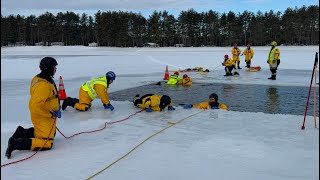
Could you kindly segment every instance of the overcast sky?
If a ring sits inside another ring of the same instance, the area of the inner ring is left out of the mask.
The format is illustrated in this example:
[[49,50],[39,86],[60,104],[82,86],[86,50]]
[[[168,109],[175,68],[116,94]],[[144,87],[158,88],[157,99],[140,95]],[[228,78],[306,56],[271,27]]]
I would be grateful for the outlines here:
[[84,12],[90,15],[94,15],[98,10],[105,11],[111,10],[116,11],[120,10],[123,11],[131,11],[135,13],[140,13],[147,18],[154,10],[161,11],[166,10],[177,18],[181,10],[187,10],[191,8],[195,9],[198,12],[205,12],[211,9],[220,12],[229,12],[230,10],[237,13],[246,10],[256,13],[259,10],[263,12],[273,10],[282,12],[288,7],[294,8],[295,6],[300,7],[303,5],[309,6],[310,5],[319,5],[318,0],[1,0],[1,14],[5,16],[12,14],[16,15],[18,14],[28,16],[32,14],[37,16],[47,11],[55,14],[58,12],[72,11],[81,14]]

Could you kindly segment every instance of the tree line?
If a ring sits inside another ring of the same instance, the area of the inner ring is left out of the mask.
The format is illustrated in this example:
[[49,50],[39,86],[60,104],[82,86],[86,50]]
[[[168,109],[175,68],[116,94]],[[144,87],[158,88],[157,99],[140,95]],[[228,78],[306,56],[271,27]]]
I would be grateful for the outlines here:
[[274,11],[264,12],[259,11],[255,13],[246,10],[246,11],[237,14],[232,11],[225,13],[221,13],[211,10],[199,13],[192,9],[181,11],[177,18],[165,11],[154,11],[147,19],[139,13],[116,11],[98,12],[92,17],[84,13],[80,15],[73,12],[60,12],[55,15],[49,12],[46,12],[37,17],[34,15],[27,16],[15,15],[1,16],[1,46],[18,43],[23,43],[27,45],[34,45],[39,42],[46,42],[45,45],[54,42],[62,42],[66,45],[87,45],[92,42],[96,42],[101,46],[130,47],[136,46],[140,47],[149,42],[157,43],[160,47],[173,46],[176,44],[183,44],[188,47],[211,46],[228,46],[235,42],[239,45],[244,45],[248,42],[255,46],[264,46],[274,40],[279,44],[294,45],[314,45],[319,44],[319,6],[314,5],[286,9],[283,13]]

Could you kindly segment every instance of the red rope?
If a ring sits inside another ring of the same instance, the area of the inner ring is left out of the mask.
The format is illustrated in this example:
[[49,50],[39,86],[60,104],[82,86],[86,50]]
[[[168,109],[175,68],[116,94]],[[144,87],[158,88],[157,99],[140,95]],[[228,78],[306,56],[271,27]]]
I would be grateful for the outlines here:
[[44,147],[46,144],[49,138],[54,126],[56,123],[56,119],[55,117],[54,122],[51,128],[49,135],[44,144],[44,145],[33,154],[30,156],[26,158],[15,161],[1,165],[1,168],[5,166],[13,164],[24,161],[31,158],[44,148]]
[[[67,137],[56,127],[56,128],[61,135],[65,137],[67,139],[68,139],[75,136],[86,133],[91,133],[103,130],[104,129],[105,129],[107,124],[113,124],[121,122],[127,120],[131,117],[139,113],[144,111],[145,110],[141,110],[136,112],[135,113],[128,116],[128,117],[121,120],[110,122],[105,122],[104,127],[99,129],[90,131],[86,131],[74,134],[74,135]],[[48,137],[43,146],[33,154],[30,156],[26,158],[12,162],[5,164],[1,165],[1,167],[7,166],[8,165],[13,164],[24,161],[31,158],[37,154],[42,148],[43,150],[43,148],[48,140],[48,139],[50,137]],[[56,118],[53,125],[51,128],[49,135],[50,136],[51,133],[54,125],[56,122]]]
[[127,120],[131,117],[139,113],[144,111],[145,110],[142,110],[138,111],[133,114],[132,114],[125,118],[121,120],[110,122],[106,122],[104,123],[104,127],[102,127],[102,128],[90,131],[85,131],[74,134],[68,137],[66,136],[57,128],[58,132],[65,138],[68,139],[81,134],[90,133],[97,132],[102,130],[106,128],[107,124],[113,124],[121,122]]

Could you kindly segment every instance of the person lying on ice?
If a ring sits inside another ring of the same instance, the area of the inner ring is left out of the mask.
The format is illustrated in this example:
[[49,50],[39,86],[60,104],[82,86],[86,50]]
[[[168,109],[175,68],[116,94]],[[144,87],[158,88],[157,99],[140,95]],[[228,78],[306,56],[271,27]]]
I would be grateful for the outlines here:
[[192,81],[191,77],[190,77],[186,74],[183,75],[183,79],[182,79],[177,83],[180,85],[187,86],[191,86],[192,85]]
[[50,57],[44,57],[40,62],[40,66],[41,73],[37,75],[31,80],[30,87],[30,95],[29,108],[31,116],[31,120],[34,127],[25,129],[19,125],[13,135],[9,138],[8,142],[8,146],[5,155],[10,160],[11,155],[14,150],[32,150],[36,151],[40,149],[43,150],[49,150],[53,147],[53,142],[56,130],[56,118],[61,118],[60,104],[58,92],[53,77],[56,71],[57,62],[54,58]]
[[148,94],[141,96],[143,97],[138,98],[139,96],[139,94],[137,94],[134,99],[133,102],[135,106],[145,110],[147,112],[158,111],[162,111],[164,110],[166,106],[168,106],[168,110],[175,110],[175,109],[172,105],[171,99],[170,97],[166,95],[162,95]]
[[75,98],[67,97],[67,99],[63,101],[62,108],[62,110],[64,110],[69,106],[70,106],[80,111],[86,111],[91,107],[91,103],[95,98],[99,97],[101,100],[105,109],[109,109],[113,112],[114,108],[110,103],[108,96],[107,90],[108,90],[110,84],[112,84],[116,77],[115,73],[112,71],[110,71],[105,74],[107,75],[98,78],[94,78],[86,82],[80,87],[79,94],[79,99]]
[[235,69],[235,61],[234,61],[228,57],[227,53],[225,56],[224,54],[224,63],[223,61],[222,65],[225,66],[225,70],[226,74],[223,76],[227,76],[238,75],[240,74],[235,70],[234,74],[232,74],[232,70]]
[[168,84],[173,85],[177,84],[180,80],[182,80],[181,76],[179,76],[179,72],[177,70],[172,76],[171,74],[167,83]]
[[197,104],[187,104],[183,106],[185,110],[186,109],[194,108],[207,109],[221,109],[228,110],[227,106],[224,104],[218,102],[218,95],[214,93],[213,93],[209,95],[209,101],[204,102]]

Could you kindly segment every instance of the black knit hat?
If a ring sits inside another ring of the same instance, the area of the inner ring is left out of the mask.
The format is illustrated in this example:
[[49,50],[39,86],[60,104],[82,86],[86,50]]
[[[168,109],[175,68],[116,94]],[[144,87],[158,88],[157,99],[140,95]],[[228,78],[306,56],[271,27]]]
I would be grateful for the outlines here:
[[218,101],[218,95],[214,93],[213,93],[209,95],[209,99],[212,98],[214,98],[217,103]]
[[41,61],[39,66],[41,71],[43,71],[49,69],[53,69],[53,67],[58,65],[57,61],[53,58],[51,57],[44,57]]
[[171,98],[169,96],[165,95],[163,95],[160,100],[161,105],[162,104],[169,105],[171,102]]

